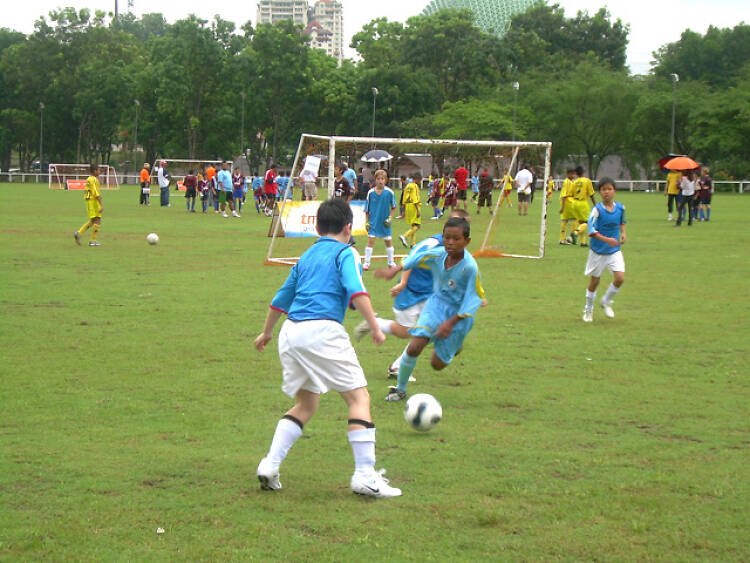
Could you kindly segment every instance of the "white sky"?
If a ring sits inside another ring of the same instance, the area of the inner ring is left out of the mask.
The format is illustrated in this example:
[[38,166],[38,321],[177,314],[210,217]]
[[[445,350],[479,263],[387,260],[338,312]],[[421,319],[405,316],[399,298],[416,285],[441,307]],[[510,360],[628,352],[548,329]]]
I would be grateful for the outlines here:
[[[564,8],[567,16],[571,17],[579,10],[588,10],[592,15],[602,6],[608,7],[613,17],[630,24],[628,64],[634,73],[647,73],[652,58],[651,53],[666,43],[678,40],[683,30],[688,28],[703,34],[708,26],[733,27],[741,22],[750,23],[750,1],[741,0],[547,0],[551,3],[557,2]],[[154,0],[133,0],[135,14],[161,12],[171,22],[192,13],[209,20],[217,13],[238,26],[249,20],[255,21],[257,5],[256,0]],[[361,29],[364,24],[375,18],[384,16],[391,20],[405,21],[409,17],[419,14],[430,1],[426,0],[344,0],[345,45],[349,44],[352,35]],[[2,26],[30,33],[37,18],[60,6],[68,6],[113,12],[115,0],[24,0],[19,4],[14,4],[12,9],[5,8]],[[121,13],[128,10],[128,0],[118,0]],[[347,48],[347,56],[353,56],[353,52]]]

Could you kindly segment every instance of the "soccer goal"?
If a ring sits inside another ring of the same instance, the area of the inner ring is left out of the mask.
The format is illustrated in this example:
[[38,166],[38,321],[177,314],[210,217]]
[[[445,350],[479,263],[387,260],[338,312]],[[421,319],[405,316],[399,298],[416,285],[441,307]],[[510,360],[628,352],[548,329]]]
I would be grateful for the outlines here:
[[158,186],[156,169],[161,161],[166,162],[166,168],[172,179],[176,190],[184,191],[183,180],[191,170],[196,174],[208,167],[211,163],[217,171],[221,169],[222,160],[206,160],[176,159],[160,158],[155,160],[151,170],[151,180],[152,186]]
[[[544,257],[547,204],[543,189],[550,172],[551,142],[421,139],[329,136],[301,134],[290,175],[293,180],[302,176],[317,177],[319,201],[301,201],[281,199],[277,202],[268,234],[270,240],[265,264],[293,265],[311,243],[311,237],[317,237],[315,219],[320,201],[333,194],[335,166],[344,162],[358,173],[361,168],[369,168],[371,173],[380,168],[386,170],[398,204],[401,194],[402,178],[412,179],[417,173],[422,176],[421,205],[422,225],[416,238],[420,239],[441,232],[444,220],[432,219],[435,215],[429,200],[431,184],[445,173],[449,184],[458,168],[465,167],[473,177],[486,171],[493,181],[492,206],[478,209],[470,184],[465,200],[459,199],[456,206],[471,213],[472,235],[471,249],[480,257],[502,257],[539,258]],[[503,187],[501,180],[507,172],[514,178],[517,168],[527,164],[535,174],[535,196],[526,216],[517,215],[517,194],[514,186],[510,198],[499,205]],[[361,254],[366,243],[364,201],[355,200],[350,203],[354,214],[353,234]],[[399,242],[399,235],[410,227],[402,219],[394,219],[392,226],[394,244],[401,257],[409,251]],[[376,240],[374,259],[385,259],[382,240]],[[443,219],[447,218],[451,205],[444,208]],[[440,208],[446,203],[441,197]]]
[[[86,179],[90,176],[90,164],[79,164],[49,163],[48,183],[49,189],[85,190]],[[99,166],[99,182],[102,189],[114,190],[119,189],[119,184],[115,168],[110,165],[103,164]]]

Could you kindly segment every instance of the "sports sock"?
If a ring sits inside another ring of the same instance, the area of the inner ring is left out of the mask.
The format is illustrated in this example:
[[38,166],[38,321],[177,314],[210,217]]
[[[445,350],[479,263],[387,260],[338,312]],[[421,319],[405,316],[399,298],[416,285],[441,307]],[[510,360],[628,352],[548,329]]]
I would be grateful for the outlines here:
[[591,291],[587,289],[586,294],[586,304],[585,309],[588,310],[593,310],[593,307],[596,295],[596,291]]
[[291,448],[303,432],[302,428],[295,422],[286,418],[282,418],[277,425],[267,457],[273,465],[277,468],[285,458]]
[[186,207],[187,211],[190,211],[190,199],[186,199]]
[[401,363],[402,355],[406,353],[406,348],[408,347],[408,343],[403,351],[389,367],[396,370],[399,370],[400,368]]
[[560,242],[564,242],[566,238],[567,226],[567,220],[562,220],[561,222],[560,237]]
[[711,210],[710,206],[706,211],[706,221],[710,220]]
[[382,331],[386,334],[391,334],[391,324],[393,321],[377,317],[376,320],[378,325]]
[[700,220],[704,220],[705,218],[704,208],[700,208],[699,212]]
[[369,265],[371,261],[371,259],[373,252],[373,248],[368,246],[369,247],[365,247],[365,258],[364,263],[365,265]]
[[418,230],[418,227],[412,227],[412,229],[410,229],[411,235],[410,239],[409,239],[411,242],[411,246],[414,246],[416,243],[416,234]]
[[93,224],[94,223],[90,220],[89,219],[78,231],[79,235],[83,234],[84,232],[90,228]]
[[612,282],[607,289],[603,298],[602,299],[602,303],[609,304],[614,299],[615,295],[619,292],[620,288],[616,287]]
[[100,227],[99,226],[98,224],[94,224],[92,228],[91,240],[92,242],[95,241]]
[[418,356],[412,357],[405,350],[401,357],[399,369],[397,386],[399,390],[406,391],[406,389],[409,378],[413,372],[417,362]]
[[375,459],[375,428],[362,428],[364,429],[353,430],[348,432],[348,438],[352,448],[354,459],[356,473],[366,474],[374,471]]
[[386,251],[387,257],[388,266],[390,266],[395,263],[394,262],[394,258],[395,250],[393,246],[389,247],[386,247]]

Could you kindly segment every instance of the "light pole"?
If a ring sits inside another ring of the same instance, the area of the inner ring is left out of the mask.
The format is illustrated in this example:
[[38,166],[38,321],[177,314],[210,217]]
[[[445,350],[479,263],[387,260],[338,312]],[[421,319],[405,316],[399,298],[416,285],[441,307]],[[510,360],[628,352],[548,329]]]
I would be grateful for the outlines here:
[[43,102],[40,102],[39,106],[40,112],[40,130],[39,153],[39,169],[40,175],[43,171],[43,119],[45,106]]
[[136,161],[137,157],[138,123],[140,103],[138,99],[134,99],[135,111],[135,121],[134,136],[133,159],[133,164],[135,173],[137,174],[137,165]]
[[372,87],[373,101],[372,123],[371,134],[371,135],[374,139],[375,133],[375,116],[376,102],[376,98],[379,93],[379,91],[376,87]]
[[670,149],[670,154],[674,154],[674,147],[675,125],[676,101],[676,94],[677,84],[679,81],[679,75],[674,72],[671,76],[673,84],[673,94],[672,115],[671,126]]
[[512,139],[514,143],[516,139],[515,135],[516,127],[517,103],[517,100],[519,88],[520,87],[519,82],[515,81],[512,85],[514,90],[514,97],[513,116]]
[[245,103],[246,95],[243,90],[240,94],[242,99],[241,114],[241,128],[240,151],[240,156],[244,155],[244,129],[245,107]]

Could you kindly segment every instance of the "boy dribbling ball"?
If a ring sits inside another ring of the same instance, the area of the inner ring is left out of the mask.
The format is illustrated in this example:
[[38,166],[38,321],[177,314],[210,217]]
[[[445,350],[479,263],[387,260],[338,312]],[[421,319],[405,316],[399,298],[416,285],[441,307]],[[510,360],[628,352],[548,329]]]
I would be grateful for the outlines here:
[[355,470],[350,482],[351,492],[380,498],[400,496],[402,490],[390,486],[380,472],[375,471],[375,428],[370,411],[370,398],[364,373],[342,323],[348,306],[354,306],[368,322],[373,341],[377,346],[385,340],[385,336],[378,326],[369,296],[363,284],[359,253],[348,244],[351,237],[353,214],[347,202],[341,199],[334,199],[321,203],[317,213],[316,229],[321,236],[301,257],[271,302],[263,330],[254,341],[255,348],[262,352],[273,336],[274,326],[284,312],[288,315],[279,334],[279,354],[283,371],[283,391],[295,400],[295,404],[278,422],[269,451],[259,464],[257,474],[262,490],[280,490],[279,467],[317,409],[321,394],[331,389],[340,393],[348,407],[348,438],[353,451]]
[[613,280],[600,302],[606,317],[614,318],[614,312],[612,308],[613,300],[625,280],[625,263],[620,247],[626,242],[625,217],[625,206],[619,202],[614,201],[616,188],[613,179],[605,177],[599,180],[598,188],[602,201],[594,206],[588,218],[588,232],[590,240],[590,249],[584,275],[590,276],[586,294],[586,302],[583,314],[583,322],[593,322],[593,309],[597,289],[602,273],[607,269],[613,272]]

